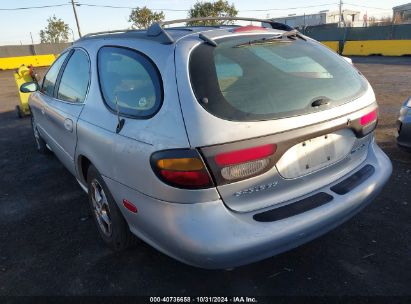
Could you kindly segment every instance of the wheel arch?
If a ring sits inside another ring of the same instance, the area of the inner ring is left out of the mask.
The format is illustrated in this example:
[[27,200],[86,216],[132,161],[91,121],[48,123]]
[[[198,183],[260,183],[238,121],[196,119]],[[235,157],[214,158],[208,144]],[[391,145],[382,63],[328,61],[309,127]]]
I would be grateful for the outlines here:
[[87,175],[88,169],[91,165],[95,166],[94,165],[90,159],[86,156],[82,154],[80,154],[77,159],[77,165],[79,178],[80,182],[84,185],[87,185]]

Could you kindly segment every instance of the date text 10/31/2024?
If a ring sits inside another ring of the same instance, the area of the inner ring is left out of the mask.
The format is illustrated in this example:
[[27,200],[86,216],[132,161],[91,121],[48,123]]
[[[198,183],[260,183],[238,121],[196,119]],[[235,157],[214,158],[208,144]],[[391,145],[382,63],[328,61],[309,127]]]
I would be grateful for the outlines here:
[[227,297],[204,297],[198,296],[200,297],[150,297],[150,303],[258,303],[257,299],[253,297],[245,297],[241,296]]

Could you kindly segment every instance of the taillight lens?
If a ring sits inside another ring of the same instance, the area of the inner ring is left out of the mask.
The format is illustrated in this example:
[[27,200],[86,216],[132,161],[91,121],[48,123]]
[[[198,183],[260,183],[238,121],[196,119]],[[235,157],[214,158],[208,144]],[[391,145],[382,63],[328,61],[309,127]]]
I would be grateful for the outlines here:
[[377,109],[374,110],[368,113],[360,118],[360,124],[363,126],[365,126],[371,123],[376,122],[377,118]]
[[203,171],[182,171],[164,170],[160,170],[160,173],[165,180],[179,186],[190,186],[194,187],[199,186],[201,187],[209,185],[210,181],[208,173]]
[[237,164],[267,157],[275,153],[276,146],[272,144],[267,145],[245,149],[218,154],[215,156],[215,160],[216,164],[220,166]]
[[154,153],[151,158],[151,164],[154,171],[161,180],[170,185],[175,187],[191,189],[200,189],[212,187],[213,183],[208,172],[206,167],[199,154],[196,150],[182,150],[167,150]]
[[271,167],[271,162],[270,160],[276,151],[276,144],[270,144],[261,146],[226,152],[215,155],[214,161],[220,171],[219,173],[224,180],[229,181],[235,181],[251,177],[262,173]]
[[222,177],[226,179],[227,180],[231,180],[242,179],[249,176],[255,175],[265,170],[269,164],[269,159],[260,159],[262,160],[258,160],[245,163],[222,168],[221,173]]
[[374,110],[360,117],[359,121],[360,127],[361,125],[361,130],[360,132],[361,136],[364,136],[370,133],[376,128],[378,116],[378,111],[379,110],[375,109]]

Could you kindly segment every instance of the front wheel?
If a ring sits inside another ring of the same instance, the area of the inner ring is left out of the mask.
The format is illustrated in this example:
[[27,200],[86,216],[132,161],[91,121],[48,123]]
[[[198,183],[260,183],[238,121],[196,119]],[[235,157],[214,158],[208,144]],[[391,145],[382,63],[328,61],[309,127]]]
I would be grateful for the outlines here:
[[17,105],[15,108],[17,118],[22,118],[24,116],[20,107]]
[[101,237],[108,246],[117,251],[125,250],[135,243],[136,240],[130,231],[128,225],[124,219],[117,205],[97,169],[92,165],[90,165],[87,176],[88,184],[88,189],[89,203],[94,220]]

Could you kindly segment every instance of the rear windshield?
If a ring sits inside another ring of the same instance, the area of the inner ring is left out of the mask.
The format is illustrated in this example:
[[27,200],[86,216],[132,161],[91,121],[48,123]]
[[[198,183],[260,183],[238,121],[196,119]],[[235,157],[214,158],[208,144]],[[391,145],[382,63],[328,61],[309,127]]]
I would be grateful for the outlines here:
[[228,120],[247,121],[266,120],[294,116],[323,110],[346,103],[362,95],[366,90],[367,84],[364,78],[346,61],[323,46],[317,43],[300,39],[269,39],[275,36],[260,35],[256,36],[241,36],[225,38],[216,41],[217,47],[204,43],[195,48],[191,55],[189,66],[191,81],[194,92],[198,100],[205,109],[214,115]]

